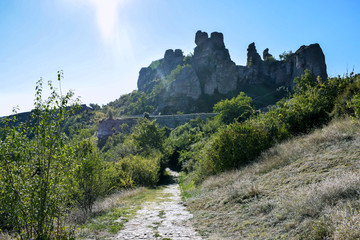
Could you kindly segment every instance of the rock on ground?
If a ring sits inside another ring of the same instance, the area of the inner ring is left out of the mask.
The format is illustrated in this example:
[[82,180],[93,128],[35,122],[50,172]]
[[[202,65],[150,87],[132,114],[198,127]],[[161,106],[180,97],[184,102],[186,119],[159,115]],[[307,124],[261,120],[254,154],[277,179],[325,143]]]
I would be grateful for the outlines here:
[[162,239],[183,240],[190,239],[195,240],[202,239],[195,231],[190,222],[192,215],[189,211],[187,211],[181,200],[179,185],[177,183],[166,186],[158,198],[153,202],[145,202],[142,209],[137,212],[135,217],[125,224],[124,229],[118,233],[118,235],[113,239]]

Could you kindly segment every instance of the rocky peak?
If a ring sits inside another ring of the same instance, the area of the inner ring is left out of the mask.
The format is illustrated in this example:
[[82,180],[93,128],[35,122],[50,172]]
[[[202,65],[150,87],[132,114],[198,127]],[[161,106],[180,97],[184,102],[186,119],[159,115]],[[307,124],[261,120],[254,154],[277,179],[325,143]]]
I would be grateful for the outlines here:
[[[292,88],[294,78],[302,75],[305,69],[309,69],[312,73],[315,81],[317,76],[327,80],[325,57],[318,43],[307,46],[302,46],[294,53],[288,55],[281,61],[276,60],[268,61],[271,56],[267,47],[263,52],[263,61],[257,50],[254,42],[248,45],[247,52],[247,66],[236,66],[230,57],[229,51],[225,47],[223,33],[214,32],[209,35],[205,32],[197,31],[195,37],[195,47],[193,56],[185,64],[183,52],[179,49],[174,50],[170,49],[165,52],[164,57],[148,67],[140,70],[138,82],[138,90],[150,93],[158,83],[167,77],[179,64],[181,67],[171,81],[166,81],[164,90],[159,96],[157,111],[164,113],[172,113],[181,111],[185,113],[203,111],[211,111],[212,105],[220,99],[235,96],[242,90],[253,98],[258,106],[264,106],[275,103],[281,96],[276,89],[281,86]],[[258,94],[267,93],[265,98]]]
[[257,65],[261,63],[262,62],[261,58],[256,49],[255,44],[254,42],[250,44],[249,45],[247,49],[247,67],[249,67],[253,65]]
[[172,70],[176,68],[179,64],[182,64],[184,57],[182,50],[178,49],[175,50],[175,51],[171,49],[165,51],[163,62],[157,70],[160,74],[160,70],[162,75],[166,75],[170,74]]
[[181,58],[181,61],[184,57],[183,53],[181,49],[175,49],[175,52],[173,49],[169,49],[165,51],[164,57],[164,61],[167,62],[171,62],[175,59],[177,58]]
[[265,61],[269,60],[268,59],[273,57],[270,53],[269,55],[269,50],[267,47],[263,52],[263,60]]
[[207,32],[197,31],[195,38],[196,47],[194,50],[192,65],[200,81],[202,93],[209,95],[213,95],[215,91],[225,94],[236,89],[237,83],[236,64],[231,60],[228,49],[225,48],[223,33],[212,32],[209,39]]
[[200,45],[200,44],[208,39],[208,34],[205,32],[203,32],[199,30],[199,31],[196,32],[195,39],[195,43],[197,46]]
[[320,76],[323,80],[326,80],[328,76],[327,75],[325,59],[325,57],[321,48],[319,44],[315,43],[307,46],[303,45],[291,56],[290,61],[292,62],[294,69],[294,76],[301,76],[301,75],[305,69],[309,69],[312,73],[314,77],[315,80],[316,76]]
[[184,57],[183,53],[181,49],[175,49],[175,52],[172,48],[165,51],[164,58],[157,60],[158,64],[159,65],[154,68],[150,66],[143,68],[140,70],[137,84],[140,91],[147,92],[151,92],[153,88],[157,83],[158,80],[164,80],[171,72],[173,70],[179,65],[183,64]]

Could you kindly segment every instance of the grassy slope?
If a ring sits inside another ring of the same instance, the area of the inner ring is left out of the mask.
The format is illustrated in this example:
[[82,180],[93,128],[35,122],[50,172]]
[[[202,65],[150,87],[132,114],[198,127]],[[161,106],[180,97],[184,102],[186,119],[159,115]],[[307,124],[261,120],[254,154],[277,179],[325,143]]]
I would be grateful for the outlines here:
[[240,170],[226,173],[207,179],[200,187],[189,192],[192,196],[187,203],[194,216],[195,227],[206,237],[213,239],[324,239],[325,235],[332,239],[358,239],[360,235],[360,131],[360,121],[353,121],[346,119],[332,122],[331,124],[308,135],[299,137],[278,145],[274,147],[262,155],[258,162]]

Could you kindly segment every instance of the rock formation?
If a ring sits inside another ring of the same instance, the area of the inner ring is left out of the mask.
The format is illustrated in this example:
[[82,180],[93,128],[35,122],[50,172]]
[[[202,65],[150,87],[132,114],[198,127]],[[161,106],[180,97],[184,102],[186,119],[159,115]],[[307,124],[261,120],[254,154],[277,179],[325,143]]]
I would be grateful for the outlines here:
[[263,52],[263,60],[256,49],[255,42],[249,45],[247,51],[247,66],[238,66],[231,60],[229,52],[225,46],[222,33],[214,32],[209,37],[206,32],[198,31],[195,37],[194,55],[185,57],[180,49],[165,51],[164,58],[152,63],[149,67],[140,69],[138,81],[138,90],[147,93],[151,92],[155,86],[161,83],[164,88],[159,97],[159,102],[157,112],[170,113],[181,111],[185,113],[211,111],[213,103],[222,98],[236,96],[241,90],[257,100],[265,93],[274,95],[273,102],[261,101],[255,102],[260,106],[272,104],[277,100],[276,89],[281,86],[293,89],[293,79],[303,74],[305,69],[311,70],[315,80],[318,75],[323,79],[327,79],[325,57],[318,43],[300,47],[297,51],[286,56],[285,60],[279,61],[274,59],[267,48]]
[[199,80],[202,94],[213,95],[216,91],[221,94],[226,94],[237,89],[237,72],[235,63],[231,60],[228,49],[224,48],[223,33],[213,32],[209,39],[207,33],[199,31],[196,34],[195,40],[196,46],[192,60],[192,65]]
[[145,68],[141,68],[137,84],[140,91],[147,92],[151,92],[154,87],[160,79],[165,79],[178,65],[183,63],[184,56],[182,50],[178,49],[174,50],[170,49],[165,52],[163,59],[158,60],[159,66],[153,69],[153,67],[151,66]]

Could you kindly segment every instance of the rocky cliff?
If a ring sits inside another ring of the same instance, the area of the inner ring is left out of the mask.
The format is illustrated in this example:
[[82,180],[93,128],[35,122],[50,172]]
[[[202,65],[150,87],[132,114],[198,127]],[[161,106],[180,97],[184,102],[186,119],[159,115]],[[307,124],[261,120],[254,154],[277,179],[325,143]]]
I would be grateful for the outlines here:
[[247,51],[247,66],[238,66],[231,60],[229,52],[224,45],[223,33],[213,32],[209,37],[206,32],[198,31],[195,37],[196,46],[192,56],[184,56],[182,50],[166,50],[164,58],[153,62],[149,67],[140,69],[138,81],[138,90],[149,93],[158,88],[158,104],[156,112],[173,113],[181,111],[185,113],[210,111],[214,103],[223,98],[235,96],[242,90],[253,98],[258,106],[265,106],[273,103],[282,96],[276,89],[280,87],[293,88],[293,79],[303,74],[305,69],[311,70],[315,80],[318,75],[323,79],[327,79],[325,57],[318,43],[307,46],[302,46],[294,53],[287,54],[283,60],[277,60],[269,53],[269,49],[263,50],[263,59],[259,54],[254,43],[249,44]]

